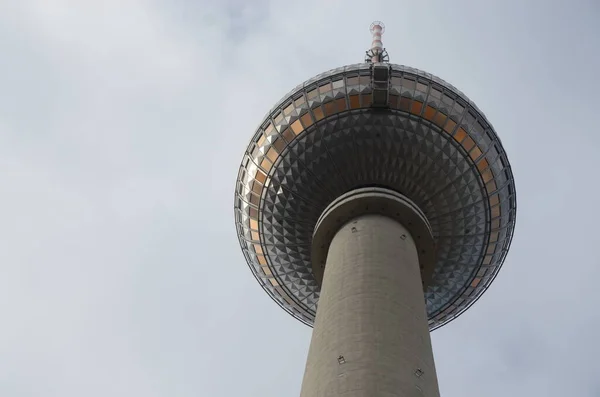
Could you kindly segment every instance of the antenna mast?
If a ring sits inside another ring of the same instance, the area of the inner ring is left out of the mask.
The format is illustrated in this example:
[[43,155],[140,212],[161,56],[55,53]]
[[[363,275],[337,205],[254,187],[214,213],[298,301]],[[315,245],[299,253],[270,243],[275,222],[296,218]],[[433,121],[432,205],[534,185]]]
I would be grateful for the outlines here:
[[374,21],[370,26],[370,31],[372,34],[372,44],[370,49],[366,53],[365,62],[370,63],[389,62],[389,56],[385,48],[383,48],[382,39],[382,35],[385,31],[385,25],[380,21]]

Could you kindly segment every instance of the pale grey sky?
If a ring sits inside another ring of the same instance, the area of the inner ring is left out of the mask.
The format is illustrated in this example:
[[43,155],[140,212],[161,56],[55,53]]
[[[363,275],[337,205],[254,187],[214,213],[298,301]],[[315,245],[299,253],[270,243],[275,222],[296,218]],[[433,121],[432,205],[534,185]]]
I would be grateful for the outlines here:
[[496,127],[511,160],[517,184],[518,218],[514,242],[503,269],[486,295],[465,314],[432,335],[442,395],[446,397],[564,396],[595,397],[600,395],[598,280],[600,276],[598,217],[598,122],[600,83],[600,4],[596,0],[424,1],[230,1],[72,0],[0,0],[0,397],[237,396],[262,397],[298,396],[311,330],[289,316],[267,297],[253,278],[239,249],[233,222],[233,190],[240,159],[246,145],[262,117],[279,98],[302,81],[325,70],[361,61],[370,43],[369,24],[379,18],[388,26],[383,40],[393,62],[424,69],[455,85],[477,103]]

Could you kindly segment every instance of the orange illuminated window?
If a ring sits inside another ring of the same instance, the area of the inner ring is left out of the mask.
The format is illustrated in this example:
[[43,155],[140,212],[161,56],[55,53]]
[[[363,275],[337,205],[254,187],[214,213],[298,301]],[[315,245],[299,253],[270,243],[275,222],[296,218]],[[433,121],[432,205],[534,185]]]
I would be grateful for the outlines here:
[[263,255],[263,251],[261,246],[259,245],[261,244],[253,244],[254,249],[257,254]]
[[261,269],[265,275],[269,277],[273,277],[273,275],[269,267],[267,266],[261,266]]
[[268,160],[266,158],[262,160],[261,164],[260,164],[263,169],[268,172],[272,167],[272,163]]
[[295,136],[291,128],[287,128],[282,134],[284,138],[288,143],[292,141],[293,140]]
[[257,146],[259,147],[262,146],[266,139],[266,136],[264,134],[260,134],[262,135],[260,136],[257,142]]
[[252,185],[252,192],[253,192],[260,195],[260,194],[262,190],[263,185],[255,181]]
[[325,113],[328,117],[329,116],[336,113],[337,111],[336,107],[334,102],[329,102],[324,105]]
[[422,110],[423,104],[422,102],[415,100],[412,104],[410,112],[414,114],[420,115]]
[[260,197],[258,195],[252,194],[250,196],[250,203],[254,205],[258,206],[260,201]]
[[490,204],[490,206],[493,206],[499,203],[499,197],[496,193],[495,195],[491,196],[489,200]]
[[424,117],[428,120],[432,120],[435,114],[436,110],[436,109],[430,106],[426,106],[425,108],[425,112]]
[[278,154],[276,150],[272,147],[268,150],[268,151],[266,155],[269,159],[270,160],[274,163],[276,160],[278,156]]
[[434,117],[434,123],[440,127],[443,127],[447,117],[444,113],[440,112],[438,112]]
[[444,127],[444,131],[446,131],[448,133],[452,133],[454,129],[456,126],[456,122],[449,118],[445,126]]
[[477,167],[480,172],[484,170],[488,167],[489,164],[488,161],[484,158],[478,162]]
[[285,147],[286,145],[285,141],[280,137],[279,137],[272,143],[273,147],[278,151],[276,152],[281,153]]
[[263,265],[267,265],[267,262],[264,256],[264,255],[260,254],[262,255],[257,255],[257,259],[259,263],[259,264]]
[[486,189],[488,193],[489,194],[497,190],[497,186],[494,180],[493,180],[486,184]]
[[500,207],[498,206],[496,206],[491,208],[491,214],[492,218],[496,218],[500,216]]
[[346,110],[346,102],[345,98],[340,98],[336,100],[335,99],[335,103],[338,111],[339,112]]
[[300,134],[303,130],[303,128],[300,122],[300,120],[296,120],[296,121],[292,123],[291,127],[295,135],[296,135]]
[[472,159],[475,160],[482,154],[482,151],[477,146],[473,148],[473,149],[469,154]]
[[251,231],[251,236],[252,240],[259,241],[260,239],[259,233],[255,231]]
[[266,174],[264,174],[261,170],[257,170],[255,177],[255,179],[259,181],[260,183],[264,184],[264,183],[266,179]]
[[256,230],[258,230],[258,221],[254,219],[250,219],[250,228]]
[[279,285],[276,279],[272,278],[269,279],[270,283],[274,286],[278,286]]
[[493,175],[490,169],[488,169],[481,174],[484,181],[484,183],[486,183],[493,179]]
[[318,121],[324,118],[324,114],[322,109],[320,107],[316,107],[318,108],[313,109],[313,114],[316,120],[317,121]]
[[306,128],[313,124],[313,121],[310,113],[305,113],[301,118],[302,125]]
[[392,108],[397,108],[398,106],[398,96],[396,95],[389,95],[389,100],[391,109]]
[[476,288],[480,282],[481,280],[481,278],[476,278],[472,281],[471,286],[472,288]]
[[457,142],[461,142],[467,135],[466,131],[461,127],[456,132],[454,136],[454,138]]
[[355,109],[360,108],[360,103],[359,96],[357,95],[352,95],[349,97],[350,103],[350,107],[351,109]]
[[251,218],[258,219],[258,210],[256,208],[250,207],[249,208],[249,214]]
[[462,145],[468,153],[475,145],[475,143],[471,137],[467,137],[462,143]]

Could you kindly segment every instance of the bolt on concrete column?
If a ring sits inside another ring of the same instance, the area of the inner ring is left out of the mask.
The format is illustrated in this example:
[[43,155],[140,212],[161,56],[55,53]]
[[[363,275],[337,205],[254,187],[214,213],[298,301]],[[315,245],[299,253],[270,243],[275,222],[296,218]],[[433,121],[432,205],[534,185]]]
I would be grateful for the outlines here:
[[417,253],[413,239],[408,230],[396,221],[380,215],[362,215],[341,227],[332,240],[328,253],[320,298],[301,391],[301,397],[402,397],[413,396],[440,397],[429,332]]

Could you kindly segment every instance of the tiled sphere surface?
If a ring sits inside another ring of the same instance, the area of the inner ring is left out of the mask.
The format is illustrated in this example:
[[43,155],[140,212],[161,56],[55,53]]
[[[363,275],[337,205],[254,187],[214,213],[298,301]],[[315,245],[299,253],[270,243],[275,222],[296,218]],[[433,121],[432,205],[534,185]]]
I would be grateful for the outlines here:
[[[334,199],[356,187],[377,186],[393,189],[414,201],[426,215],[431,225],[436,243],[437,257],[432,280],[424,292],[430,328],[434,329],[448,322],[465,310],[485,291],[500,269],[510,245],[515,224],[516,200],[513,176],[506,155],[494,130],[481,111],[463,94],[451,85],[428,73],[402,65],[384,64],[388,71],[384,84],[374,76],[373,65],[364,63],[338,68],[312,78],[284,97],[265,118],[247,148],[238,175],[235,199],[235,221],[241,247],[252,272],[269,295],[290,314],[309,325],[313,322],[318,304],[320,287],[312,275],[311,240],[316,222],[323,211]],[[381,92],[386,103],[381,106]]]

